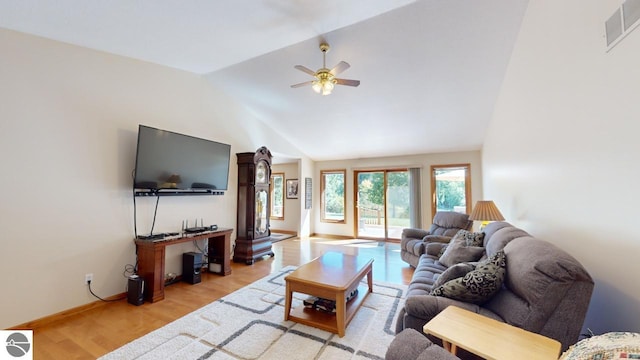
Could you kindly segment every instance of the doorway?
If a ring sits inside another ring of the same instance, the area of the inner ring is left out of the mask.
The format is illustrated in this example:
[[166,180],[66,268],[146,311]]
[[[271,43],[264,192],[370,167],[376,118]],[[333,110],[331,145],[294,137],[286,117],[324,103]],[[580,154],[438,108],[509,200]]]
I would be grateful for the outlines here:
[[409,173],[407,169],[395,169],[391,170],[354,171],[355,187],[355,199],[356,237],[361,238],[384,239],[400,239],[403,228],[409,227],[410,219],[410,209]]

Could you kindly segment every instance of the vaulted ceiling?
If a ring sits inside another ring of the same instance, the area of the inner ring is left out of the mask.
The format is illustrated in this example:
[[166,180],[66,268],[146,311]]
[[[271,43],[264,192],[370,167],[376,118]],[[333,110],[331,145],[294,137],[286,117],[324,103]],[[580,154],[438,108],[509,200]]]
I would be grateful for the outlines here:
[[[201,74],[215,86],[222,89],[311,158],[315,160],[346,159],[480,149],[526,8],[528,0],[327,0],[323,1],[303,0],[139,1],[121,0],[99,1],[69,0],[47,1],[0,1],[0,27],[6,28]],[[331,95],[321,96],[308,87],[294,88],[290,85],[310,80],[311,76],[293,68],[301,64],[315,71],[323,65],[319,44],[327,41],[332,48],[327,54],[327,68],[345,60],[352,66],[338,77],[362,81],[359,87],[337,86]]]

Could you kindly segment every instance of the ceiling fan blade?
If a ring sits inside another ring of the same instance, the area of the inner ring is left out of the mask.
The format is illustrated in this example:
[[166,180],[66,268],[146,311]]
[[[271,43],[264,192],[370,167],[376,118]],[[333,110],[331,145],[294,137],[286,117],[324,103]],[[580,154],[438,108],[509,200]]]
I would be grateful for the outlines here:
[[308,85],[310,85],[314,82],[312,81],[314,80],[305,82],[292,85],[291,86],[292,88],[296,88]]
[[343,85],[352,86],[356,87],[360,85],[360,80],[341,79],[334,79],[336,80],[336,84]]
[[339,62],[334,68],[330,70],[330,72],[332,75],[336,75],[348,69],[350,66],[347,62],[343,61]]
[[315,72],[308,68],[304,66],[300,65],[296,65],[295,68],[306,73],[310,75],[315,76]]

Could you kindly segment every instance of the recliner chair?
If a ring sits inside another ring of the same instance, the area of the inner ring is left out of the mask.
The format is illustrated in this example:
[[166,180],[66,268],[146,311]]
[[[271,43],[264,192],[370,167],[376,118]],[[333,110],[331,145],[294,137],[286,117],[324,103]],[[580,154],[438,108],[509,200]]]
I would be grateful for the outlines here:
[[429,242],[435,242],[448,243],[455,234],[460,230],[471,230],[474,221],[469,220],[469,215],[451,211],[442,211],[435,214],[431,227],[427,230],[411,228],[407,228],[403,230],[401,238],[401,258],[415,268],[421,255],[425,253],[425,244]]

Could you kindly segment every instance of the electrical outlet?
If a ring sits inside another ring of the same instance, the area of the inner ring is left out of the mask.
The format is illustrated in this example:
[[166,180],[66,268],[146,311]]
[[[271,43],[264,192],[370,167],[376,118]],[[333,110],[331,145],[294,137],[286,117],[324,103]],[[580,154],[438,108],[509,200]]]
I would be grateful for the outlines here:
[[88,273],[86,274],[85,275],[85,284],[89,284],[87,283],[92,282],[93,278],[93,274],[92,273]]

